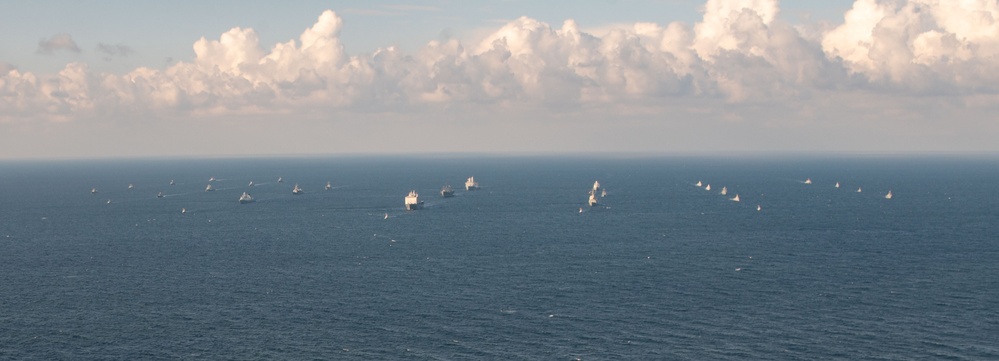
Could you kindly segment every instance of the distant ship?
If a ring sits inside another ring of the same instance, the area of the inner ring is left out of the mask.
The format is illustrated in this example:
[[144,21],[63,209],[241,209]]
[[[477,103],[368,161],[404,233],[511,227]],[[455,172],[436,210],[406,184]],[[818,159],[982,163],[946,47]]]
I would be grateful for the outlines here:
[[454,196],[454,192],[453,188],[449,185],[444,185],[446,186],[443,186],[440,192],[441,196],[446,198],[448,197],[452,197]]
[[886,199],[892,199],[893,197],[893,195],[891,191],[890,191],[883,197]]
[[162,192],[158,192],[157,197],[158,198],[164,198],[164,196]]
[[480,187],[478,183],[474,180],[474,175],[473,177],[469,177],[466,181],[465,186],[467,191],[476,190],[480,188]]
[[94,194],[98,193],[97,189],[96,188],[92,188],[90,192],[92,193],[90,194]]
[[840,183],[838,182],[835,183],[835,188],[840,188]]
[[736,194],[735,197],[734,197],[729,200],[736,202],[740,202],[740,198],[738,194]]
[[255,182],[251,181],[248,183],[248,187],[253,187],[254,185],[254,183]]
[[710,191],[711,189],[711,185],[709,184],[707,184],[705,188],[705,190]]
[[812,182],[810,178],[807,178],[804,183],[805,184],[812,184]]
[[862,188],[858,187],[857,191],[855,192],[860,193],[862,192]]
[[598,205],[598,202],[596,194],[594,191],[590,191],[589,193],[589,197],[588,202],[589,206],[592,207]]
[[107,202],[107,204],[111,204],[112,203],[111,199],[108,199]]
[[243,204],[250,203],[254,202],[255,201],[253,197],[248,194],[247,192],[243,192],[239,199],[239,203]]
[[758,204],[756,209],[758,212],[762,210],[760,209],[762,209],[760,205],[759,206]]
[[332,186],[330,182],[328,181],[325,186],[325,190],[331,190],[332,188]]
[[205,192],[211,192],[215,191],[211,184],[208,184],[205,189]]
[[413,210],[422,209],[424,202],[419,200],[419,194],[413,189],[405,198],[405,206],[407,210]]
[[296,184],[295,185],[292,191],[293,194],[298,195],[302,194],[305,192],[298,186],[300,185]]
[[283,182],[283,178],[281,177],[280,176],[277,180],[278,183],[282,183]]
[[173,180],[172,179],[169,183],[170,186],[175,185],[175,181]]
[[702,187],[703,185],[701,181],[698,181],[695,185],[698,187]]
[[133,184],[129,184],[127,188],[129,189],[133,189],[134,187],[134,185]]
[[722,190],[720,192],[721,195],[727,195],[727,187],[725,187],[723,186]]
[[599,191],[600,190],[600,186],[599,181],[595,181],[593,185],[592,191],[595,192]]
[[187,212],[186,209],[187,208],[182,208],[182,209],[181,213],[183,214]]

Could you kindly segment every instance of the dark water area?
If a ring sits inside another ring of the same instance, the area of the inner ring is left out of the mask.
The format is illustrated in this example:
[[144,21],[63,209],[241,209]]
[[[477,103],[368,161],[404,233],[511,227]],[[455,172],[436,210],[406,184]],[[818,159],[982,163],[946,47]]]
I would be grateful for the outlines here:
[[[717,157],[617,158],[551,157],[349,157],[327,158],[0,162],[0,359],[264,359],[518,359],[563,360],[623,359],[814,360],[999,359],[999,159],[984,157],[910,157],[721,158]],[[596,179],[608,190],[597,207],[587,207],[587,193]],[[415,189],[427,205],[422,211],[405,211],[402,198]],[[438,192],[445,183],[456,187],[456,197],[442,199]],[[465,192],[464,179],[473,175],[483,188]],[[248,205],[236,201],[245,190],[258,200]],[[290,193],[296,183],[306,191],[301,196]],[[211,176],[216,192],[203,192]],[[712,186],[711,192],[694,185],[699,181]]]

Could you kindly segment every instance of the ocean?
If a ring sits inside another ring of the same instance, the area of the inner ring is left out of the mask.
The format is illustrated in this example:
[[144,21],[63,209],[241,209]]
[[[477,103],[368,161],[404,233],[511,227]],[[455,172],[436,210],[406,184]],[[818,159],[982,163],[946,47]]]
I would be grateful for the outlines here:
[[[316,359],[461,360],[467,359],[582,360],[634,359],[789,360],[999,359],[999,158],[984,156],[675,156],[671,157],[583,156],[343,156],[339,157],[40,161],[0,161],[0,360],[142,360],[175,359],[292,360]],[[426,201],[423,210],[405,211],[402,200],[413,189]],[[595,180],[608,192],[591,208],[586,198]],[[456,188],[455,198],[441,198],[438,190],[447,183]],[[464,180],[473,175],[482,189],[465,192]],[[253,204],[236,202],[244,190],[257,199]],[[203,192],[211,176],[216,192]],[[292,195],[295,183],[306,193]],[[694,183],[711,184],[711,192]]]

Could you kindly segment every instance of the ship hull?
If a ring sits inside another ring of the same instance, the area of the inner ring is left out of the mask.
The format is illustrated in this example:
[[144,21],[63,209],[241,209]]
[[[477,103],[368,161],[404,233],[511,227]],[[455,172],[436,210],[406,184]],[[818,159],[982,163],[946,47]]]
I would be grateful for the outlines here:
[[413,204],[406,204],[406,210],[413,211],[411,210],[416,210],[424,208],[423,207],[424,202],[421,201],[421,202]]
[[454,196],[454,192],[452,191],[450,192],[441,192],[441,196],[445,198],[452,197]]

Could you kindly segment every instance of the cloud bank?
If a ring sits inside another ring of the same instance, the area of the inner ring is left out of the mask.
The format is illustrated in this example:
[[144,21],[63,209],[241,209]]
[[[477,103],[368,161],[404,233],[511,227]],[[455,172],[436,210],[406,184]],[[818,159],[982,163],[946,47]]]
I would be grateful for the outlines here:
[[[456,40],[436,40],[409,54],[389,46],[367,54],[347,55],[339,37],[344,21],[334,11],[326,11],[297,38],[264,49],[256,30],[236,27],[215,38],[201,38],[193,44],[194,58],[160,69],[141,67],[124,74],[95,73],[86,64],[72,63],[56,74],[32,74],[6,65],[0,79],[0,122],[65,121],[112,115],[171,114],[185,116],[257,114],[310,114],[333,110],[368,113],[459,106],[491,111],[516,108],[557,109],[587,109],[621,116],[630,112],[667,113],[678,104],[700,102],[708,107],[781,105],[807,114],[809,108],[830,94],[859,99],[870,93],[891,94],[899,97],[950,96],[962,105],[994,107],[999,101],[999,3],[993,0],[857,0],[841,23],[823,28],[820,24],[794,26],[780,20],[777,0],[707,0],[702,20],[692,25],[681,23],[638,23],[597,35],[582,30],[572,19],[555,26],[525,16],[508,22],[475,44],[464,44]],[[40,54],[59,50],[80,51],[67,33],[39,42]],[[109,55],[126,56],[132,49],[109,45],[98,50]]]
[[75,53],[79,53],[82,51],[69,34],[65,33],[61,33],[55,35],[48,39],[40,39],[36,53],[46,55],[51,55],[58,51],[62,50]]

